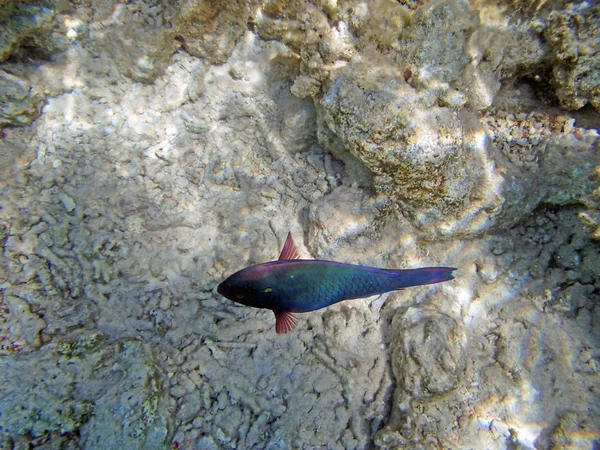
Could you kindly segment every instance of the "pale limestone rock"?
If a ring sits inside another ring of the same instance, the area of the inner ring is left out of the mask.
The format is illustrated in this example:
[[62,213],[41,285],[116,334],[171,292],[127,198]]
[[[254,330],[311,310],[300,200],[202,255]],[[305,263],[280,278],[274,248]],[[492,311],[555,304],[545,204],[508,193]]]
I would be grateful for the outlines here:
[[30,123],[38,117],[45,98],[41,92],[25,80],[0,69],[0,126],[13,125],[25,125]]
[[600,70],[600,26],[598,19],[600,8],[597,4],[584,2],[579,4],[567,4],[561,11],[552,11],[548,18],[548,24],[544,33],[551,51],[553,82],[561,106],[568,110],[577,110],[589,103],[600,112],[600,78],[598,74]]

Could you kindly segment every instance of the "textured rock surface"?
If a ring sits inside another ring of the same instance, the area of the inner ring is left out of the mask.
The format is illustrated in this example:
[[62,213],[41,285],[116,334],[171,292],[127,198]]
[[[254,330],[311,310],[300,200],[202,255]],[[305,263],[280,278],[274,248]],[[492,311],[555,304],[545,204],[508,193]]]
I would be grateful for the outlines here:
[[[598,247],[591,245],[576,215],[576,210],[566,209],[558,213],[538,211],[528,220],[514,229],[474,243],[477,248],[487,247],[488,251],[469,256],[470,262],[460,266],[466,282],[457,287],[445,285],[443,289],[455,290],[456,296],[427,298],[416,314],[421,320],[416,324],[431,322],[431,308],[461,315],[466,335],[465,371],[453,372],[457,358],[442,358],[454,343],[460,342],[460,333],[447,333],[448,340],[435,339],[443,327],[432,327],[433,338],[412,353],[414,360],[432,355],[427,351],[438,346],[441,351],[435,354],[442,365],[429,364],[418,368],[417,374],[427,374],[435,367],[447,367],[434,382],[446,381],[455,390],[419,399],[423,391],[410,384],[396,388],[393,410],[388,425],[377,434],[375,442],[381,448],[426,448],[440,443],[448,447],[469,445],[475,448],[504,448],[513,444],[534,448],[568,444],[576,448],[587,448],[598,439],[598,426],[583,416],[598,417],[600,405],[590,399],[584,391],[599,383],[598,362],[590,353],[598,334],[591,324],[598,320],[597,295],[597,268],[587,265],[599,257]],[[404,335],[393,343],[416,342],[421,334]],[[409,374],[399,363],[393,368],[401,381]],[[402,310],[393,322],[406,323],[406,313]],[[581,438],[573,426],[590,433],[588,438]],[[394,354],[409,355],[402,346]],[[560,379],[564,380],[558,389],[550,388]]]
[[[451,108],[435,106],[437,99],[430,90],[417,91],[405,81],[399,67],[371,53],[357,55],[350,64],[340,71],[319,103],[320,110],[329,132],[335,134],[342,146],[364,164],[375,176],[374,189],[395,203],[400,203],[404,212],[410,216],[419,228],[436,228],[433,232],[454,235],[472,232],[474,227],[467,222],[467,228],[457,229],[462,218],[468,222],[480,220],[484,210],[493,208],[497,202],[493,186],[500,183],[499,176],[493,171],[492,162],[487,155],[487,143],[483,129],[477,130],[477,120],[467,113],[461,114]],[[472,135],[480,132],[482,139],[475,139]],[[332,140],[321,140],[326,144]]]
[[21,183],[27,180],[21,176],[23,171],[35,157],[35,150],[28,146],[24,142],[6,139],[0,140],[0,176],[2,180],[0,183],[12,183],[16,179]]
[[465,352],[466,348],[466,335],[461,323],[448,316],[431,311],[409,308],[404,315],[397,314],[392,322],[394,347],[392,349],[392,365],[395,377],[401,389],[411,398],[421,399],[444,394],[451,391],[457,387],[464,373],[466,366]]
[[[175,37],[173,25],[176,10],[172,1],[153,1],[148,3],[138,0],[120,5],[115,4],[111,15],[106,14],[112,11],[103,8],[99,8],[102,15],[91,24],[90,41],[94,47],[97,54],[106,53],[111,62],[111,66],[115,66],[124,75],[136,81],[145,82],[150,82],[163,73],[169,59],[178,47]],[[109,67],[104,67],[105,74],[109,71]]]
[[[405,64],[417,68],[418,79],[425,84],[436,83],[447,83],[455,81],[465,69],[470,59],[467,49],[467,44],[469,37],[477,27],[479,23],[477,12],[471,8],[467,1],[442,1],[428,3],[416,10],[409,25],[404,28],[403,33],[409,39],[402,39],[398,49],[397,59]],[[431,42],[437,42],[443,45],[430,45]],[[451,27],[453,32],[447,33]]]
[[[77,2],[54,17],[72,46],[46,63],[26,64],[15,58],[1,68],[47,98],[38,118],[24,127],[4,127],[0,151],[0,382],[0,447],[13,448],[398,448],[594,448],[600,440],[599,299],[600,281],[598,119],[594,109],[561,110],[562,98],[592,102],[592,90],[556,91],[550,65],[556,48],[545,42],[557,14],[585,15],[587,6],[517,6],[460,2],[267,1],[224,7],[223,16],[213,15],[212,2]],[[302,316],[292,335],[276,336],[272,312],[238,306],[217,295],[214,288],[225,276],[245,266],[274,259],[290,229],[303,256],[398,268],[445,265],[459,268],[452,282],[408,289],[375,298],[346,302]],[[579,29],[574,42],[590,44],[592,27]],[[20,44],[19,55],[32,56],[38,43],[29,48]],[[577,21],[569,19],[556,31],[564,34]]]
[[516,79],[525,77],[536,78],[548,62],[548,50],[540,38],[537,28],[524,24],[506,24],[505,19],[482,24],[471,33],[465,50],[469,56],[469,61],[461,74],[461,79],[456,82],[456,86],[466,94],[467,105],[471,108],[478,110],[488,108],[493,102],[503,83],[510,84]]
[[589,103],[600,112],[600,25],[597,20],[600,13],[600,6],[592,3],[582,3],[577,5],[569,4],[559,11],[553,11],[549,17],[545,35],[551,49],[553,81],[556,87],[556,94],[562,107],[568,110],[577,110]]
[[7,72],[0,70],[0,126],[13,125],[23,125],[31,123],[39,114],[44,100],[44,96],[24,80]]
[[[466,236],[480,233],[490,228],[511,225],[542,202],[563,204],[568,196],[572,202],[583,201],[597,183],[593,176],[594,167],[600,162],[593,139],[583,142],[569,130],[572,139],[558,140],[543,136],[532,142],[522,128],[507,136],[492,135],[465,106],[478,109],[490,106],[503,81],[532,75],[543,68],[549,57],[536,29],[492,23],[480,26],[476,13],[464,2],[434,2],[418,9],[411,21],[399,27],[408,38],[398,39],[384,53],[368,45],[354,55],[350,63],[331,73],[330,80],[323,86],[324,94],[316,96],[320,143],[344,161],[362,185],[368,184],[368,177],[358,165],[364,165],[374,177],[373,187],[401,209],[424,234],[437,237]],[[569,160],[577,181],[568,182],[566,174],[555,172],[557,158]],[[530,158],[528,166],[528,176],[523,176],[523,158]],[[547,118],[538,127],[551,127]],[[444,42],[438,46],[431,45],[431,41]]]
[[104,337],[98,333],[79,337],[78,341],[60,342],[28,355],[8,356],[0,360],[1,369],[2,411],[0,418],[0,429],[3,436],[16,444],[21,436],[29,435],[32,443],[42,443],[51,432],[59,436],[69,436],[79,442],[82,448],[114,448],[116,443],[131,448],[164,448],[170,419],[167,408],[170,402],[166,389],[166,376],[157,366],[151,351],[147,345],[137,341],[127,341],[115,344],[106,344]]
[[10,58],[25,61],[30,58],[48,60],[52,54],[66,49],[70,42],[63,32],[63,16],[59,14],[64,8],[58,7],[57,2],[51,1],[6,0],[0,3],[0,27],[3,31],[0,35],[0,61],[5,61]]
[[205,58],[210,64],[221,64],[225,62],[232,52],[236,42],[246,30],[246,25],[256,1],[246,1],[232,2],[224,0],[217,1],[201,0],[186,0],[179,5],[175,28],[176,34],[181,37],[185,45],[185,49],[193,55]]

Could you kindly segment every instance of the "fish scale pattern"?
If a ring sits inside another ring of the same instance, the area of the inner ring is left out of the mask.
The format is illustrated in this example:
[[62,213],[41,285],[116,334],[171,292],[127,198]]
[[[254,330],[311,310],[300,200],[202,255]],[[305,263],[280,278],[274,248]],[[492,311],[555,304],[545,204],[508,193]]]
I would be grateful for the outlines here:
[[328,305],[346,299],[359,298],[377,294],[393,289],[391,277],[384,273],[372,273],[355,270],[347,270],[333,272],[313,283],[310,292],[311,300],[319,305]]

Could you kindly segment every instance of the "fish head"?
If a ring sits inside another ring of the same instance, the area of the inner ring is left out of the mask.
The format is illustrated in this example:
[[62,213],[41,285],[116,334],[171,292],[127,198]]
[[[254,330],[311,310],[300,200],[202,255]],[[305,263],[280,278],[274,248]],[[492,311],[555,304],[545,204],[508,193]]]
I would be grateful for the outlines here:
[[225,281],[221,282],[217,288],[217,292],[224,297],[235,302],[245,304],[244,302],[248,297],[248,293],[243,284],[239,283],[235,278],[229,276]]
[[247,306],[262,308],[267,307],[264,296],[265,291],[260,280],[257,280],[256,274],[252,267],[250,267],[235,273],[220,283],[217,288],[217,292],[228,299],[240,304]]

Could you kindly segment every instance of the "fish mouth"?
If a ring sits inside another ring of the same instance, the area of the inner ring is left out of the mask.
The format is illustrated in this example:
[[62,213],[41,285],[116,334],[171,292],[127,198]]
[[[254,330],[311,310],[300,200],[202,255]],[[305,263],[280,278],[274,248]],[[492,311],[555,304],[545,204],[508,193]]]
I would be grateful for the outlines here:
[[218,285],[217,289],[217,293],[221,295],[221,296],[225,296],[223,292],[223,283],[222,283]]

